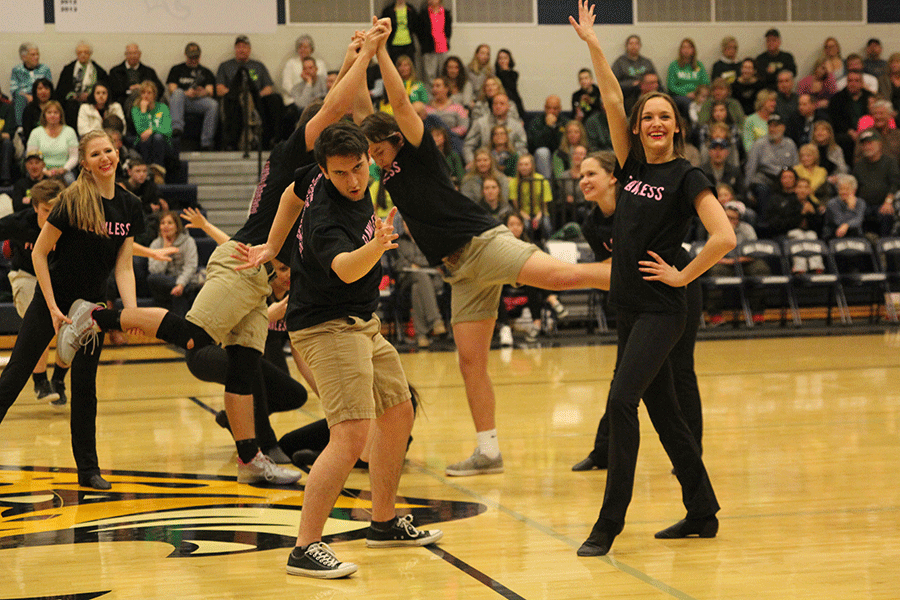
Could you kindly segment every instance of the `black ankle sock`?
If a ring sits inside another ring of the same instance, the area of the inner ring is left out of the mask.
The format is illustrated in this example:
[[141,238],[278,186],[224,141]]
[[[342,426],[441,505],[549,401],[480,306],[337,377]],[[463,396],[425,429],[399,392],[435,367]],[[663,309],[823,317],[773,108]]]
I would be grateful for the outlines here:
[[246,464],[252,461],[253,459],[259,451],[259,447],[255,437],[243,440],[236,440],[235,442],[239,457],[242,462]]
[[32,373],[33,381],[36,384],[41,383],[47,381],[47,377],[46,372],[43,372],[39,373]]
[[55,382],[64,382],[65,377],[69,370],[69,367],[63,367],[57,364],[54,368],[52,379]]
[[387,521],[382,522],[371,520],[370,527],[378,531],[382,531],[382,532],[390,530],[394,524],[396,520],[396,516]]
[[302,558],[309,546],[308,544],[303,546],[295,546],[291,553],[293,557],[298,559]]
[[120,324],[121,310],[101,308],[95,310],[92,314],[93,319],[97,323],[101,330],[106,331],[114,330],[121,331],[121,322]]

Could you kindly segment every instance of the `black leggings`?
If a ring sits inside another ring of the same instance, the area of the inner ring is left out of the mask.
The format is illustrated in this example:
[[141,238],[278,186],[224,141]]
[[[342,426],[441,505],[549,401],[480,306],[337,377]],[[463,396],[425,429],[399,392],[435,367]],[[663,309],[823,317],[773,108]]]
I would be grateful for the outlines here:
[[[79,349],[71,365],[71,404],[70,427],[72,448],[80,479],[100,473],[96,447],[96,414],[97,410],[96,377],[103,339],[100,334],[96,347]],[[0,423],[4,419],[9,409],[27,383],[41,356],[55,334],[52,319],[39,286],[35,291],[34,297],[25,314],[8,364],[0,376]],[[74,300],[58,298],[60,310],[66,313]]]
[[719,507],[696,442],[684,418],[675,393],[672,368],[667,358],[685,330],[686,314],[638,313],[620,310],[617,316],[618,345],[617,364],[608,402],[610,428],[609,461],[605,495],[599,518],[622,526],[633,492],[635,469],[640,441],[638,407],[642,398],[658,436],[674,467],[676,476],[681,484],[683,500],[689,519],[704,519],[714,515]]
[[[701,401],[694,365],[694,350],[702,313],[702,287],[698,280],[694,280],[686,287],[687,299],[687,318],[684,331],[670,353],[668,359],[673,375],[676,397],[684,418],[702,452],[703,423]],[[605,411],[599,423],[593,449],[589,456],[596,465],[607,465],[609,445],[609,413]]]
[[[260,361],[253,380],[254,417],[257,441],[262,449],[269,450],[279,443],[268,419],[271,413],[298,409],[307,401],[308,393],[303,385],[264,358]],[[228,370],[228,358],[227,351],[218,345],[212,344],[186,351],[187,367],[195,377],[203,381],[225,384]]]

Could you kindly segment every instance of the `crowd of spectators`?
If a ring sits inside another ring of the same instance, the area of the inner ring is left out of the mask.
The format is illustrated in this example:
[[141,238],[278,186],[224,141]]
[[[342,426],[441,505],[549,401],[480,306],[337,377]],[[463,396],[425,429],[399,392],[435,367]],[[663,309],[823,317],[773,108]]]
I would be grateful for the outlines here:
[[[673,95],[689,129],[686,158],[709,174],[730,214],[761,238],[864,235],[871,237],[899,234],[900,136],[895,120],[900,104],[900,51],[882,59],[882,42],[870,38],[862,52],[843,55],[837,37],[826,37],[810,73],[798,73],[797,64],[809,64],[783,48],[778,29],[765,31],[765,52],[743,58],[734,36],[721,40],[721,56],[708,68],[698,60],[695,42],[686,36],[661,71],[643,52],[639,35],[629,35],[612,68],[622,87],[628,111],[643,93],[662,89]],[[91,45],[82,41],[75,47],[76,59],[64,67],[56,84],[36,45],[20,45],[21,64],[12,70],[9,93],[0,104],[2,143],[0,185],[22,180],[17,190],[35,180],[39,158],[43,176],[74,177],[73,149],[79,136],[94,128],[119,128],[123,158],[132,157],[153,175],[174,163],[188,129],[198,149],[269,148],[290,133],[303,109],[326,95],[337,75],[316,52],[312,36],[297,37],[294,54],[283,67],[279,89],[265,64],[254,59],[248,36],[236,37],[233,56],[214,71],[201,63],[201,48],[193,41],[185,47],[185,62],[172,66],[164,85],[153,67],[143,64],[138,44],[127,45],[123,62],[107,71],[93,60]],[[441,0],[427,0],[419,8],[402,0],[390,0],[380,16],[392,19],[393,29],[388,46],[412,100],[442,152],[459,190],[501,218],[519,213],[530,236],[541,243],[587,212],[578,186],[580,162],[588,152],[612,149],[601,96],[589,69],[573,70],[573,93],[547,93],[542,111],[525,107],[513,50],[478,43],[469,57],[451,47],[453,18]],[[370,65],[368,83],[375,108],[390,112],[376,65]],[[373,167],[373,198],[377,195],[379,172]],[[144,201],[151,211],[164,209],[153,199]],[[382,192],[380,212],[391,204]],[[135,188],[135,177],[122,175]]]

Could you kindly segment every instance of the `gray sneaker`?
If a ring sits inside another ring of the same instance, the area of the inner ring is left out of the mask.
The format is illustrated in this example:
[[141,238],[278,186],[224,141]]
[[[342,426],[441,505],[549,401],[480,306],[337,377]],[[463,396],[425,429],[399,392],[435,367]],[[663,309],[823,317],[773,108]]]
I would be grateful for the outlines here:
[[58,332],[56,350],[58,359],[65,365],[70,365],[79,349],[90,344],[97,345],[97,335],[100,331],[93,318],[91,313],[101,305],[78,299],[72,304],[67,316],[73,323],[63,323]]
[[251,462],[245,464],[238,457],[238,470],[237,481],[244,484],[255,483],[269,483],[279,485],[295,484],[302,476],[302,472],[278,466],[268,457],[259,451]]
[[503,464],[502,455],[499,455],[495,458],[490,458],[482,454],[479,448],[476,448],[472,455],[467,459],[461,462],[448,466],[445,470],[446,476],[470,476],[484,474],[492,474],[503,473],[504,469]]

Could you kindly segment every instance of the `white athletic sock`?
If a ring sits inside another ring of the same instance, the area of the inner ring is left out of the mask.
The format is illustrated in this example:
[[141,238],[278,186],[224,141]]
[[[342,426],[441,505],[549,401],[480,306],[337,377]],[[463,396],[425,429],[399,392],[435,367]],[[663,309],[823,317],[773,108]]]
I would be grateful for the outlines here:
[[500,454],[499,444],[496,429],[485,431],[477,432],[478,446],[482,454],[492,459],[497,458]]

